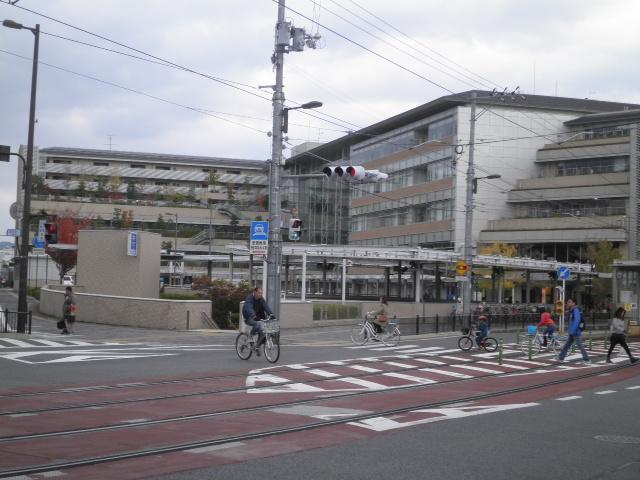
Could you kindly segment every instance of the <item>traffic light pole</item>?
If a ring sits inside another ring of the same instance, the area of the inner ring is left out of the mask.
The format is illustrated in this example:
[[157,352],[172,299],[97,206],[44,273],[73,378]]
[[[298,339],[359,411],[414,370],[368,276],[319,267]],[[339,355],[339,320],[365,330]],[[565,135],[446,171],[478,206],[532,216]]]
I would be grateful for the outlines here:
[[[267,255],[267,286],[266,299],[272,309],[275,316],[280,318],[280,273],[282,253],[281,224],[281,207],[280,182],[282,163],[282,116],[284,103],[283,84],[283,66],[285,49],[286,45],[279,41],[279,35],[276,33],[275,48],[273,59],[276,75],[276,82],[273,88],[272,158],[269,167],[269,245]],[[278,5],[278,19],[276,27],[277,33],[280,27],[285,21],[285,0],[279,0]]]

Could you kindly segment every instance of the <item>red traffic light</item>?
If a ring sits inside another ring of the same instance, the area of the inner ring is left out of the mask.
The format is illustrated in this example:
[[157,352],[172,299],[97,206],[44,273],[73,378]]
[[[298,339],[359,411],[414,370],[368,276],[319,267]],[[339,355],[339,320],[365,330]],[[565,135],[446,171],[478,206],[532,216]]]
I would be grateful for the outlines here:
[[58,244],[58,227],[56,223],[45,223],[45,240],[46,244]]

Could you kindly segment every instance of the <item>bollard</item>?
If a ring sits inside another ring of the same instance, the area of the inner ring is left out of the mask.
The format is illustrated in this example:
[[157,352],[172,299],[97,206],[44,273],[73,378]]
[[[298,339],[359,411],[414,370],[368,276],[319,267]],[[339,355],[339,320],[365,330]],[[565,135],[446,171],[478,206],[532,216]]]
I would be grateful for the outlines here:
[[532,337],[533,336],[529,335],[528,342],[528,360],[531,361],[532,359]]
[[419,315],[416,315],[416,335],[419,335]]
[[499,340],[499,353],[498,357],[499,365],[503,365],[503,340],[501,337]]
[[435,321],[435,332],[436,334],[439,333],[439,316],[440,315],[436,314]]
[[589,345],[588,349],[591,351],[593,347],[592,338],[592,334],[590,330],[589,335]]
[[516,343],[520,349],[520,334],[518,331],[517,336]]
[[188,309],[186,313],[187,314],[186,319],[186,329],[189,330],[190,316],[190,312]]

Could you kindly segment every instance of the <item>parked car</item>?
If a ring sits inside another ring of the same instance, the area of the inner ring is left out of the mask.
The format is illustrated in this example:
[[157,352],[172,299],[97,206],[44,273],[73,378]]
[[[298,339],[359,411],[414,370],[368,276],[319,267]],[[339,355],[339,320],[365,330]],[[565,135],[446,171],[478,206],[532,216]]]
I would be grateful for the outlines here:
[[70,275],[64,275],[63,278],[62,284],[65,286],[74,286],[74,281],[72,276]]

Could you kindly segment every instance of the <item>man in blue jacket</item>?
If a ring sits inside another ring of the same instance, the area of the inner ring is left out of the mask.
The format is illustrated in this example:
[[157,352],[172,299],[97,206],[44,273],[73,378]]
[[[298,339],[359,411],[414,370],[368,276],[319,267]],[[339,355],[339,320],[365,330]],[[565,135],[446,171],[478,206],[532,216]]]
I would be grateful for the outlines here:
[[246,324],[252,326],[251,335],[259,333],[259,337],[257,345],[258,347],[264,342],[265,336],[263,332],[259,321],[268,318],[269,315],[272,315],[272,311],[263,297],[263,293],[261,287],[256,287],[251,294],[246,297],[243,308],[242,313]]
[[569,315],[568,338],[559,355],[558,360],[563,363],[569,349],[574,341],[581,351],[584,364],[588,365],[592,363],[581,340],[582,332],[581,326],[582,318],[581,313],[576,304],[575,299],[569,297],[566,302],[567,309],[569,310]]

